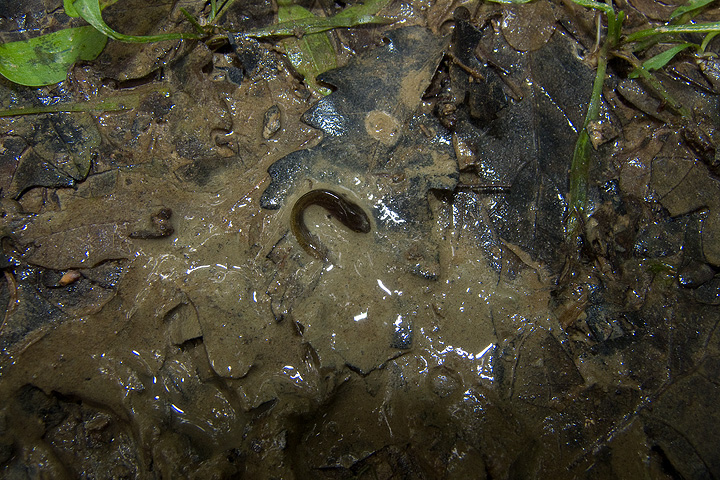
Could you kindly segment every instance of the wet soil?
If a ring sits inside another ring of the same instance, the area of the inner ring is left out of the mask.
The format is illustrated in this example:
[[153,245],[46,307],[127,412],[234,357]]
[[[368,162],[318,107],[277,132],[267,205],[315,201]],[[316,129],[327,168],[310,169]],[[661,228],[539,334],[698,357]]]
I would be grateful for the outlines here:
[[[130,45],[112,41],[97,61],[75,66],[62,84],[33,90],[0,81],[2,108],[122,97],[135,107],[121,112],[62,113],[0,118],[2,275],[0,297],[5,312],[0,331],[0,469],[2,478],[712,478],[720,474],[717,421],[720,302],[720,216],[717,150],[720,109],[709,58],[681,57],[657,76],[693,113],[688,119],[664,108],[620,60],[610,64],[599,122],[594,123],[587,214],[578,241],[568,241],[568,171],[595,77],[593,13],[569,3],[540,1],[516,6],[471,2],[391,2],[383,11],[395,24],[336,30],[329,36],[341,67],[318,77],[334,93],[324,97],[308,88],[276,43],[232,34],[207,41]],[[120,31],[139,35],[189,27],[176,7],[122,0],[105,11],[105,20]],[[354,231],[326,205],[307,205],[300,220],[327,255],[314,256],[293,233],[293,206],[307,191],[331,190],[365,214],[371,231]],[[55,6],[32,2],[44,14],[29,18],[24,10],[0,12],[6,35],[43,31],[68,21]],[[225,16],[223,28],[240,32],[275,21],[271,2],[241,2]],[[622,4],[630,31],[667,19],[673,8],[638,1]],[[331,15],[342,5],[321,3],[307,7]],[[183,5],[194,15],[207,14],[207,5]],[[719,12],[709,9],[703,19],[718,22]]]

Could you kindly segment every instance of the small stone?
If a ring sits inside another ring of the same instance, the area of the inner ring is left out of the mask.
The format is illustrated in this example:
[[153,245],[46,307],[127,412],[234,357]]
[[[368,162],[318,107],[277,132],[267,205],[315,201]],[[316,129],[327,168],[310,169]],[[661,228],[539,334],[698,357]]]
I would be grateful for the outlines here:
[[690,288],[696,288],[711,280],[715,275],[715,271],[707,264],[694,260],[678,270],[678,281],[683,287]]
[[280,130],[281,126],[281,121],[280,110],[277,105],[273,105],[265,112],[262,133],[263,138],[267,140],[273,136]]

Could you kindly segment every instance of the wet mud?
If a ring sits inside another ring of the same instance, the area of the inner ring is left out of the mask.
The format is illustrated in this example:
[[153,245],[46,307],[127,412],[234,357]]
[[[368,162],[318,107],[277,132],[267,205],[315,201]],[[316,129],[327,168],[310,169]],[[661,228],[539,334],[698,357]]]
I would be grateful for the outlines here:
[[[717,437],[720,299],[717,153],[718,91],[696,63],[697,84],[661,77],[694,111],[691,122],[663,109],[620,67],[611,66],[595,137],[588,183],[589,211],[578,243],[567,242],[569,167],[592,87],[593,28],[585,13],[562,3],[541,1],[518,6],[468,2],[390,3],[384,12],[399,24],[339,30],[330,34],[342,66],[317,78],[331,95],[313,94],[272,42],[234,35],[217,42],[110,46],[96,62],[75,66],[66,82],[36,90],[0,82],[2,107],[128,95],[137,106],[126,111],[47,114],[0,118],[2,270],[0,301],[5,311],[0,331],[0,474],[4,478],[711,478],[720,472]],[[178,10],[151,9],[154,22],[128,23],[129,0],[107,8],[107,20],[138,35],[173,26],[184,18]],[[273,23],[273,4],[257,1],[227,15],[226,27],[244,30]],[[669,13],[626,4],[636,25]],[[3,28],[19,30],[16,12],[8,12]]]

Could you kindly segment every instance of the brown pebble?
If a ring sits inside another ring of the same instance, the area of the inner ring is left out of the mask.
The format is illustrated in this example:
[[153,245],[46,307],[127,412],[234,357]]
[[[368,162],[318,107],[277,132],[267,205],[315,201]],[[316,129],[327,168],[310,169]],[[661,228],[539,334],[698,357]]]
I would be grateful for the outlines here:
[[273,105],[265,112],[262,133],[263,138],[267,140],[273,136],[280,130],[281,126],[281,119],[280,110],[277,105]]
[[64,273],[58,282],[58,286],[67,286],[74,283],[79,280],[83,276],[80,272],[76,270],[69,270],[65,273]]

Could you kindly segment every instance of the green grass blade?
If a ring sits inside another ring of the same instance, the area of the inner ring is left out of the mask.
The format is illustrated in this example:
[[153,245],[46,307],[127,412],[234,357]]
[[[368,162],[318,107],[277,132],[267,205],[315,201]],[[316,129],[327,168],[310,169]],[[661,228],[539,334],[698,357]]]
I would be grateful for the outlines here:
[[203,34],[206,32],[203,28],[199,23],[185,8],[181,7],[179,10],[191,24],[199,34]]
[[70,28],[22,41],[0,44],[0,73],[13,82],[28,86],[40,86],[53,84],[65,80],[69,67],[78,60],[91,60],[97,57],[103,49],[107,41],[107,37],[91,26]]
[[705,52],[707,46],[712,39],[719,34],[720,34],[720,32],[712,32],[708,34],[707,34],[701,44],[700,49],[701,52]]
[[599,2],[590,0],[573,0],[573,2],[581,6],[601,11],[605,13],[609,17],[614,17],[615,15],[614,11],[611,5],[604,3]]
[[521,4],[528,3],[533,0],[487,0],[493,3],[506,4]]
[[687,5],[681,6],[677,8],[672,12],[670,16],[670,20],[674,20],[676,18],[688,13],[697,13],[697,11],[702,9],[706,6],[715,1],[716,0],[691,0]]
[[663,34],[702,33],[709,33],[720,32],[720,22],[711,22],[707,23],[688,24],[676,25],[666,25],[631,33],[625,40],[625,42],[635,42],[653,36]]
[[251,30],[245,33],[248,36],[258,38],[277,36],[299,36],[323,32],[337,28],[349,28],[365,24],[392,23],[391,19],[369,15],[363,15],[353,18],[335,16],[331,17],[315,17],[304,19],[293,20],[282,22],[266,27]]
[[[50,105],[33,106],[8,109],[0,109],[0,117],[6,117],[54,113],[62,113],[83,112],[94,113],[99,112],[122,111],[133,109],[138,107],[140,103],[142,94],[138,92],[132,92],[132,93],[116,95],[107,97],[101,100],[82,102],[73,102]],[[165,96],[169,95],[169,89],[164,86],[159,86],[151,90]]]
[[610,3],[602,4],[588,0],[573,0],[574,2],[583,6],[600,10],[607,14],[608,34],[597,55],[597,68],[591,95],[582,129],[579,134],[573,154],[569,176],[568,211],[565,228],[566,241],[572,245],[576,245],[578,240],[581,236],[587,213],[588,193],[591,146],[590,138],[587,128],[589,124],[599,118],[603,87],[605,82],[609,52],[615,48],[619,40],[622,24],[625,18],[623,10],[616,15]]
[[[679,53],[689,47],[697,45],[690,43],[684,43],[675,46],[659,54],[652,57],[644,62],[643,63],[643,68],[647,71],[657,70],[663,67],[668,63]],[[629,78],[636,78],[640,76],[640,72],[637,68],[629,74]]]
[[132,43],[145,43],[169,40],[190,39],[199,39],[201,35],[194,33],[170,33],[166,34],[142,36],[132,35],[126,35],[115,31],[108,26],[102,18],[100,5],[98,0],[75,0],[73,4],[74,8],[85,21],[107,36],[115,40]]
[[585,220],[587,206],[591,145],[587,126],[599,117],[600,107],[602,100],[602,90],[604,85],[607,66],[607,55],[609,48],[607,40],[599,52],[597,69],[587,113],[574,150],[569,177],[568,207],[569,213],[566,224],[566,238],[570,243],[574,243],[579,235]]

